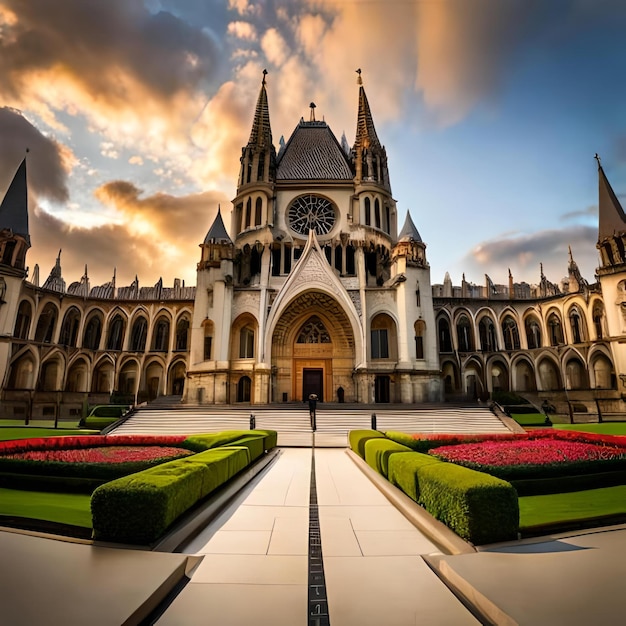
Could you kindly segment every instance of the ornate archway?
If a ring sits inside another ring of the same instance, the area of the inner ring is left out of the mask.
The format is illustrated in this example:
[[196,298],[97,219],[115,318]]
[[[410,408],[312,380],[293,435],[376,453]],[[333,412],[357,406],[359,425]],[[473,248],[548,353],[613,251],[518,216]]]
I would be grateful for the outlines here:
[[308,291],[299,295],[286,307],[275,326],[272,338],[272,349],[271,356],[273,401],[300,401],[307,398],[310,393],[316,393],[321,401],[338,401],[340,387],[346,402],[356,401],[356,391],[352,375],[355,364],[355,341],[347,314],[336,300],[324,292]]

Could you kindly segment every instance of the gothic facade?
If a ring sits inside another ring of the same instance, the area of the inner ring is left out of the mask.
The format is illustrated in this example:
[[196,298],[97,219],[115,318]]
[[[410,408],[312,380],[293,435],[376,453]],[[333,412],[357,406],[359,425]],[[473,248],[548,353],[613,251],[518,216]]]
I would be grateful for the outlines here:
[[84,404],[108,402],[111,398],[136,403],[168,395],[190,404],[271,403],[300,402],[314,392],[324,402],[387,403],[419,403],[461,398],[486,398],[495,391],[517,391],[533,394],[579,394],[581,402],[602,399],[621,411],[626,387],[626,217],[599,164],[600,213],[598,247],[603,261],[593,285],[583,279],[570,252],[568,279],[559,287],[542,276],[539,284],[494,285],[487,275],[484,288],[464,282],[455,288],[447,275],[443,285],[432,285],[425,245],[409,214],[401,221],[392,195],[386,151],[378,138],[364,87],[359,83],[355,141],[351,148],[343,136],[339,141],[325,122],[316,120],[313,104],[308,122],[301,118],[287,143],[281,140],[278,153],[273,144],[266,84],[263,78],[248,143],[242,149],[240,171],[228,230],[220,211],[202,243],[195,288],[176,282],[173,287],[116,286],[115,277],[104,286],[90,287],[88,275],[66,288],[59,259],[41,287],[37,268],[29,277],[25,260],[30,246],[27,205],[26,162],[21,163],[0,206],[0,374],[3,417],[79,416]]

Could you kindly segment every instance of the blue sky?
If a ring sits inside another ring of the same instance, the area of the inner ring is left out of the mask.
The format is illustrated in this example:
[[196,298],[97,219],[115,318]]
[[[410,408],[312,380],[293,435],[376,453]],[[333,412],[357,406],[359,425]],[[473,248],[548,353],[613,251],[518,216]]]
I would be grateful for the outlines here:
[[44,280],[60,248],[65,281],[79,280],[87,263],[93,285],[107,281],[117,266],[118,284],[129,283],[137,273],[141,285],[154,284],[162,275],[167,285],[177,276],[193,285],[200,244],[220,203],[227,210],[234,195],[240,149],[247,140],[263,67],[268,69],[268,92],[274,140],[288,137],[312,100],[338,137],[345,131],[349,144],[355,139],[357,92],[355,69],[360,66],[379,137],[388,151],[392,187],[402,222],[408,209],[426,244],[432,283],[442,282],[447,270],[458,285],[464,272],[468,281],[483,284],[485,272],[497,283],[506,283],[510,267],[516,281],[538,282],[541,261],[548,279],[557,282],[566,275],[569,245],[585,277],[592,282],[597,260],[597,169],[593,156],[597,151],[617,195],[626,199],[626,42],[626,4],[617,0],[441,0],[437,2],[351,1],[143,0],[0,0],[0,194],[29,146],[32,243],[28,264],[39,263]]

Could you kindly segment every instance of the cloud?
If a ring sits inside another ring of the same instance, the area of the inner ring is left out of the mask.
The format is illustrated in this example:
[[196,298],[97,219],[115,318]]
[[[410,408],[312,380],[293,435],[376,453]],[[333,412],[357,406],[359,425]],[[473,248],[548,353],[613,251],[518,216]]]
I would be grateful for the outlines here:
[[[598,258],[595,246],[597,239],[597,228],[584,226],[573,226],[568,228],[556,230],[545,230],[527,234],[504,237],[483,242],[474,248],[465,260],[470,268],[482,272],[491,270],[495,267],[510,268],[514,276],[527,275],[529,268],[536,267],[543,263],[546,276],[552,275],[552,281],[558,280],[567,273],[568,255],[568,246],[572,249],[575,259],[583,275],[592,281],[595,270],[598,265]],[[500,279],[494,280],[504,280],[504,276]]]
[[137,274],[142,284],[153,284],[162,276],[166,285],[171,285],[175,277],[183,278],[189,284],[195,284],[195,267],[199,257],[198,247],[215,218],[218,202],[227,205],[226,198],[217,192],[178,197],[163,194],[141,197],[141,191],[131,183],[123,181],[113,181],[98,188],[95,193],[103,203],[112,207],[121,215],[120,223],[90,228],[74,227],[38,208],[35,209],[35,219],[31,219],[31,240],[33,246],[28,254],[27,262],[31,268],[38,262],[42,283],[53,264],[59,249],[63,248],[62,265],[64,278],[68,284],[80,278],[87,263],[92,286],[110,280],[113,266],[117,266],[118,284],[130,283]]
[[27,166],[29,191],[36,196],[59,203],[68,201],[69,193],[67,182],[68,175],[77,160],[70,148],[43,134],[18,111],[5,107],[0,107],[0,173],[0,193],[4,193],[28,148]]
[[250,22],[236,21],[228,24],[228,28],[227,30],[228,34],[240,39],[255,41],[257,38],[256,28]]
[[561,219],[566,220],[575,219],[579,217],[593,217],[597,219],[599,210],[597,205],[590,205],[585,209],[569,212],[561,216]]
[[[219,69],[221,56],[214,39],[203,29],[188,23],[167,12],[150,13],[140,0],[65,0],[61,3],[52,3],[45,0],[2,0],[4,11],[16,16],[11,24],[4,20],[0,40],[0,97],[11,105],[37,114],[45,123],[61,132],[66,132],[72,116],[84,115],[93,129],[117,144],[136,147],[137,141],[160,154],[188,145],[187,136],[190,122],[200,111],[206,98],[203,89]],[[68,112],[70,119],[58,114]]]

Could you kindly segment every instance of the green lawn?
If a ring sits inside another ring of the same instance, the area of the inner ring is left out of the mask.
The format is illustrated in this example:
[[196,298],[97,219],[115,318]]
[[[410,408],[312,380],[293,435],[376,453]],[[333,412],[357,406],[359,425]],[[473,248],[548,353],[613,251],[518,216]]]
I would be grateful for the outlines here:
[[565,523],[611,515],[626,514],[626,485],[566,493],[519,497],[520,513],[520,528],[522,532],[527,528],[548,524]]
[[519,424],[523,426],[527,425],[532,426],[544,425],[546,417],[545,415],[540,413],[518,414],[512,413],[511,418],[515,420]]
[[570,424],[555,424],[554,428],[566,430],[571,430],[610,435],[626,435],[626,422],[607,422],[605,423]]
[[91,494],[72,494],[16,490],[0,488],[0,515],[41,520],[88,528],[92,528],[92,521],[90,505]]
[[76,435],[97,435],[100,431],[94,430],[71,428],[64,429],[44,428],[27,426],[15,427],[0,425],[0,441],[45,437]]

